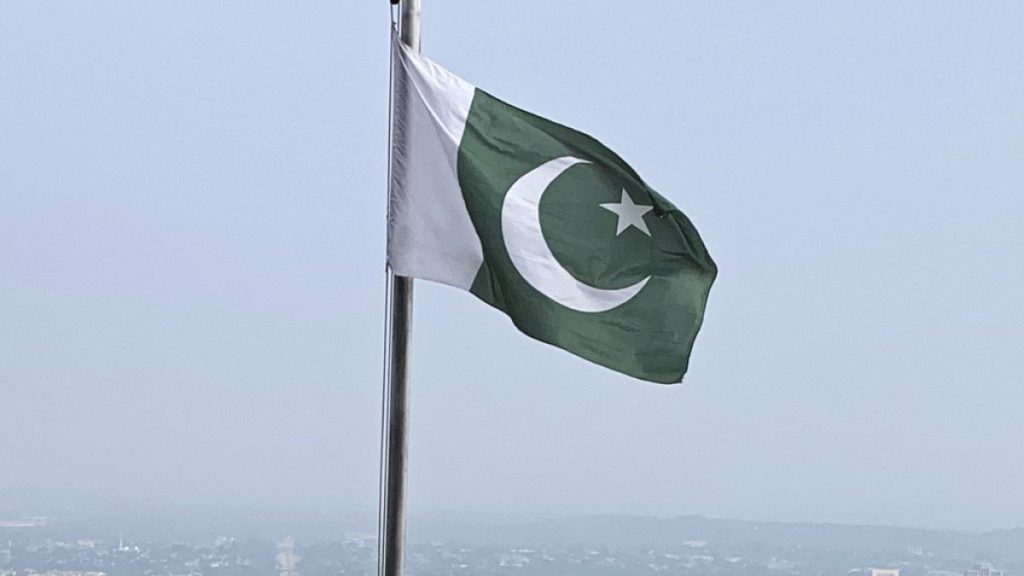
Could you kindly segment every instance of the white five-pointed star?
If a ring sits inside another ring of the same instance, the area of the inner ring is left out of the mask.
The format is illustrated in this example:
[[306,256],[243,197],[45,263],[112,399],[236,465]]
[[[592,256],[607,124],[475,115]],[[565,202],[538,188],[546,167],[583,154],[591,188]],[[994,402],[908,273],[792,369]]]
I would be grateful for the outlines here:
[[634,204],[627,192],[623,188],[620,203],[602,203],[600,206],[614,213],[618,216],[616,237],[631,226],[635,227],[650,237],[650,232],[643,218],[644,215],[652,210],[654,206],[646,205],[640,205]]

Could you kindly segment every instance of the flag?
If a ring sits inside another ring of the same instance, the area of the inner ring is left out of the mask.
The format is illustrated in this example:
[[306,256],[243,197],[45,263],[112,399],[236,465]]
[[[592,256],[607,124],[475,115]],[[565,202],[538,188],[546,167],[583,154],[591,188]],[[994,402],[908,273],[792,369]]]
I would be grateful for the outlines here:
[[387,256],[394,274],[439,282],[466,290],[506,314],[523,333],[604,366],[638,378],[661,383],[680,382],[685,373],[717,269],[695,228],[682,212],[646,184],[624,160],[590,136],[516,108],[475,87],[393,38],[395,82]]

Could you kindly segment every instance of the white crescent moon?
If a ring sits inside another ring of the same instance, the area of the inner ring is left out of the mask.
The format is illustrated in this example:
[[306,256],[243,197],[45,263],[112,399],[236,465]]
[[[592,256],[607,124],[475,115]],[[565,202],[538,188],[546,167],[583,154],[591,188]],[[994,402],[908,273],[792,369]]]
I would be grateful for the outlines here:
[[597,288],[579,281],[557,261],[542,233],[539,216],[540,200],[550,184],[567,169],[575,164],[591,162],[568,156],[548,161],[520,177],[510,188],[504,198],[501,216],[502,233],[506,249],[516,270],[534,288],[549,298],[566,307],[583,312],[603,312],[619,306],[633,298],[648,283],[649,276],[625,288],[612,290]]

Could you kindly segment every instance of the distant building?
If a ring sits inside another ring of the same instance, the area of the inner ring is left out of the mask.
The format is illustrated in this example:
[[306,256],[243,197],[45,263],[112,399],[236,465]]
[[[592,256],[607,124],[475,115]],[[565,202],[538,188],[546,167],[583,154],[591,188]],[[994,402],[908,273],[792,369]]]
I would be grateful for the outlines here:
[[964,576],[1005,576],[1004,571],[994,569],[993,564],[985,562],[987,563],[979,563],[975,564],[974,568],[965,571]]
[[298,565],[300,558],[295,552],[295,539],[290,536],[278,543],[278,550],[276,558],[279,576],[299,576]]
[[870,572],[871,576],[900,576],[900,569],[876,568],[872,568]]

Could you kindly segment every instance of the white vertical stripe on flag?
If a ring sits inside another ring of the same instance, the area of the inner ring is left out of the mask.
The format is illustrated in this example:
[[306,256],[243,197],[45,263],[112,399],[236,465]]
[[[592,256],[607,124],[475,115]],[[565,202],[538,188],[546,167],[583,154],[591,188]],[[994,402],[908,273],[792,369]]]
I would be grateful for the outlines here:
[[471,222],[459,185],[457,173],[458,151],[474,94],[474,87],[431,61],[410,50],[394,37],[395,101],[392,139],[392,174],[388,236],[388,262],[395,274],[432,280],[469,290],[483,260],[481,245]]

